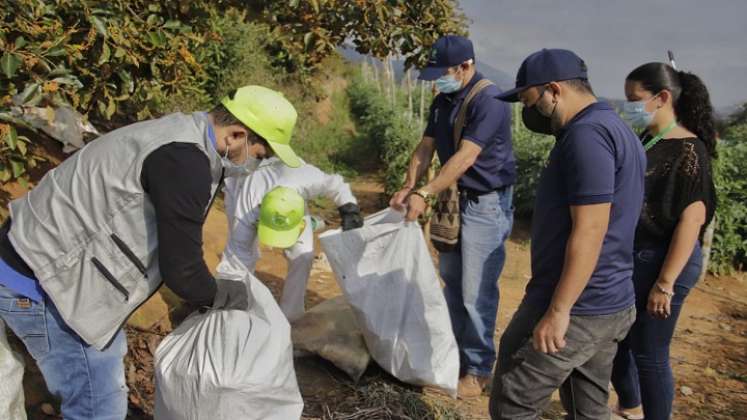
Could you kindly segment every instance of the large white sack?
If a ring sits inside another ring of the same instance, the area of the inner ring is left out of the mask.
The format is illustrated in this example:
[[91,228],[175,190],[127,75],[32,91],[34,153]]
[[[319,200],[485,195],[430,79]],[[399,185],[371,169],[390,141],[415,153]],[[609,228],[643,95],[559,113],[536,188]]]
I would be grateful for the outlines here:
[[344,232],[338,230],[327,232],[319,237],[341,288],[353,310],[372,356],[381,367],[403,382],[440,387],[455,396],[459,371],[459,356],[444,296],[428,249],[418,223],[405,223],[403,215],[390,209],[368,216],[362,228]]
[[289,324],[268,289],[250,273],[244,271],[243,276],[249,289],[250,303],[248,311],[211,309],[203,313],[195,312],[161,342],[155,353],[156,389],[155,418],[159,420],[233,420],[240,419],[285,420],[300,419],[303,404],[295,375]]
[[7,340],[4,321],[0,320],[0,419],[13,420],[26,420],[26,415],[24,403],[23,377],[24,371],[24,365],[20,356],[11,349]]

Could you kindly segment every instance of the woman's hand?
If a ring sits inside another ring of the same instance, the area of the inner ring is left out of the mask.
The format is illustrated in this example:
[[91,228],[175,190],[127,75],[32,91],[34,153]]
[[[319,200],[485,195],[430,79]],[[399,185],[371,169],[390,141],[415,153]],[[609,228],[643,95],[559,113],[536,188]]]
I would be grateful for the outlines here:
[[[671,299],[673,295],[673,291],[669,288],[662,286],[657,281],[650,290],[647,307],[647,310],[652,317],[660,319],[665,319],[669,317],[671,313]],[[662,289],[671,294],[663,292]]]

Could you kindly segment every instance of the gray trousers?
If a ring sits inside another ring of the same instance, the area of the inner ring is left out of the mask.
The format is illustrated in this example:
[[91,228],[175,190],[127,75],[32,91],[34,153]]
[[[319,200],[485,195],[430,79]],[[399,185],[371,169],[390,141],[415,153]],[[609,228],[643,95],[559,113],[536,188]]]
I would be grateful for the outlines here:
[[545,313],[545,308],[538,308],[522,302],[501,338],[497,365],[490,400],[490,415],[493,420],[519,420],[539,418],[554,391],[560,387],[561,402],[568,413],[568,419],[579,420],[603,420],[611,418],[608,407],[609,385],[613,360],[617,350],[618,342],[625,338],[635,319],[635,306],[613,314],[594,316],[572,316],[565,338],[566,346],[557,354],[546,354],[534,350],[532,346],[532,335],[535,326]]

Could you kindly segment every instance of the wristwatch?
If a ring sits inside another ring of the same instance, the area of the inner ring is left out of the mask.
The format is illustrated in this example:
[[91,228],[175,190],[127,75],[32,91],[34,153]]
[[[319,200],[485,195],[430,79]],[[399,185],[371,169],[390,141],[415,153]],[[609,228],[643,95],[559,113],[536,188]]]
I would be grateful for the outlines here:
[[411,193],[422,197],[427,204],[432,204],[432,203],[435,199],[435,195],[421,188],[421,189],[417,190]]

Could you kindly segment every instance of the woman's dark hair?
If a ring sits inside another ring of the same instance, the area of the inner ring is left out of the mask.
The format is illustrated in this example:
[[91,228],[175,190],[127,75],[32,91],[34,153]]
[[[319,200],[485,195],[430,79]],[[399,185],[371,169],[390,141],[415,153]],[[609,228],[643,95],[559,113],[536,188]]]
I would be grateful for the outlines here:
[[695,134],[704,142],[711,157],[717,158],[716,144],[717,138],[714,114],[707,88],[698,76],[688,72],[676,70],[666,63],[653,62],[642,65],[635,69],[627,76],[626,80],[639,82],[644,89],[654,94],[664,90],[670,91],[672,95],[674,110],[678,120],[682,125]]

